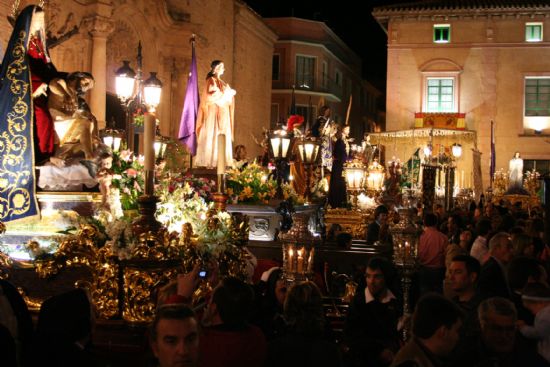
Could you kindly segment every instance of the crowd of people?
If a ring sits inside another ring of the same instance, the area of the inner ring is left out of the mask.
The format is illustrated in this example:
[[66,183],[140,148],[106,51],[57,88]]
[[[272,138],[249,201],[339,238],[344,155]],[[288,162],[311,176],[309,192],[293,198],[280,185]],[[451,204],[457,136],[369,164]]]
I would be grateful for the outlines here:
[[[342,331],[336,332],[325,316],[322,285],[309,281],[292,284],[286,282],[281,268],[275,266],[264,273],[254,285],[233,277],[217,279],[216,271],[210,272],[210,283],[216,284],[203,306],[197,307],[193,295],[201,280],[198,265],[190,272],[183,274],[159,292],[156,316],[148,331],[150,358],[143,359],[143,366],[341,366],[345,367],[366,366],[550,366],[550,291],[547,273],[547,247],[542,237],[542,223],[539,211],[524,212],[521,207],[487,204],[482,209],[471,207],[472,211],[444,213],[439,206],[431,213],[417,213],[423,229],[418,242],[418,269],[411,298],[414,308],[413,315],[404,314],[398,270],[388,258],[371,257],[359,279],[355,294],[349,305]],[[92,340],[94,317],[93,307],[85,290],[79,289],[47,299],[43,304],[34,330],[24,303],[13,285],[2,279],[0,297],[0,334],[3,366],[55,365],[60,366],[105,366],[94,351]],[[376,212],[376,222],[368,228],[385,241],[393,241],[386,229],[389,211],[381,206]]]

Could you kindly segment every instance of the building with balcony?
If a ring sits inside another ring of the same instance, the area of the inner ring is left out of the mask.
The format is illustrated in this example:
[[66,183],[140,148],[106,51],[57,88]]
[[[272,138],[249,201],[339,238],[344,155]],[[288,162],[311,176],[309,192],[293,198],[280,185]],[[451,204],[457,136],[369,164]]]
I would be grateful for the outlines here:
[[[527,1],[511,0],[443,1],[432,0],[374,8],[373,15],[386,32],[388,39],[388,62],[386,107],[387,117],[386,130],[412,129],[415,125],[415,113],[417,122],[427,115],[434,113],[455,114],[458,119],[465,118],[463,128],[476,131],[475,144],[482,154],[481,169],[484,187],[489,183],[491,135],[491,120],[495,125],[496,168],[508,169],[508,163],[515,151],[519,151],[524,159],[524,172],[536,165],[537,170],[547,172],[550,168],[550,149],[547,141],[550,133],[550,66],[547,61],[550,56],[550,4],[546,1]],[[473,167],[465,160],[459,163],[459,170],[471,172]],[[413,150],[401,153],[407,157]]]
[[367,131],[379,123],[378,101],[382,93],[361,78],[361,60],[324,22],[289,17],[287,18],[264,18],[265,22],[279,37],[275,44],[272,67],[272,87],[271,126],[285,122],[290,113],[293,91],[294,90],[296,113],[302,115],[310,125],[318,114],[318,109],[323,103],[331,108],[333,119],[339,122],[345,122],[350,97],[352,96],[352,107],[349,118],[351,135],[360,138]]

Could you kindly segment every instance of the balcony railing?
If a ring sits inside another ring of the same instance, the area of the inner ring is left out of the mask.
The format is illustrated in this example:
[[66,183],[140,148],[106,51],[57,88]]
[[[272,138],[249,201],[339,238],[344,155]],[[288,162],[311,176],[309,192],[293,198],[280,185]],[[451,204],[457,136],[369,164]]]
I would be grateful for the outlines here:
[[326,77],[324,79],[312,78],[306,75],[302,76],[297,80],[295,73],[288,73],[284,74],[279,74],[279,80],[272,80],[272,89],[292,89],[294,86],[296,90],[301,90],[315,92],[332,94],[339,98],[341,98],[343,94],[343,86],[336,83],[334,79]]

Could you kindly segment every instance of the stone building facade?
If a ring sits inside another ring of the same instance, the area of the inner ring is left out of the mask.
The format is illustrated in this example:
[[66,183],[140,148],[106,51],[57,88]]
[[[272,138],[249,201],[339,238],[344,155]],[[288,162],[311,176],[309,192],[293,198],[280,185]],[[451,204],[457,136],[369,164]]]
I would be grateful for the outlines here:
[[[48,0],[45,7],[48,30],[54,36],[58,36],[77,25],[79,33],[51,50],[52,59],[58,70],[70,72],[79,70],[92,72],[96,80],[96,84],[89,97],[89,103],[101,126],[116,114],[108,108],[108,101],[116,100],[115,89],[115,72],[122,64],[123,59],[131,61],[131,66],[135,71],[138,41],[143,45],[143,77],[147,80],[150,71],[156,71],[163,84],[162,98],[157,112],[163,136],[177,137],[191,59],[191,46],[189,41],[192,34],[196,35],[196,50],[200,92],[212,60],[219,59],[224,61],[227,68],[223,78],[237,91],[235,109],[235,143],[248,146],[250,155],[258,154],[260,150],[254,143],[249,132],[261,133],[262,127],[268,127],[271,95],[271,68],[265,66],[271,64],[276,35],[267,27],[259,16],[239,0],[195,0],[191,1],[161,0]],[[0,20],[0,45],[5,48],[12,28],[4,15]],[[13,1],[0,0],[0,14],[10,14]],[[21,8],[31,2],[21,0]]]
[[[506,168],[515,151],[520,151],[524,161],[524,170],[531,168],[535,161],[539,170],[549,170],[550,150],[547,140],[550,133],[550,90],[547,86],[550,80],[550,68],[547,61],[550,56],[550,5],[545,1],[529,1],[509,0],[491,1],[480,0],[467,2],[457,1],[421,1],[414,4],[388,6],[376,8],[372,13],[387,33],[388,41],[386,123],[387,131],[413,128],[415,112],[465,112],[466,128],[477,132],[477,146],[482,154],[481,164],[484,188],[489,182],[491,119],[495,125],[496,168]],[[470,162],[459,162],[459,170],[471,171]],[[408,157],[413,152],[405,152]]]

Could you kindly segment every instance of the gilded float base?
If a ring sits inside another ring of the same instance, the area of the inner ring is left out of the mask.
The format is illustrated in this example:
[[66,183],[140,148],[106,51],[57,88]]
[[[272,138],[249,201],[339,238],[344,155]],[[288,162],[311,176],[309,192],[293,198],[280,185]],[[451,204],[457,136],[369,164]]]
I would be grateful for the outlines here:
[[332,225],[339,225],[342,227],[342,231],[346,232],[352,235],[353,239],[365,239],[366,231],[368,224],[372,217],[373,213],[369,211],[352,210],[336,208],[337,209],[327,209],[324,220],[327,232],[331,229]]

